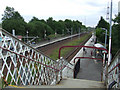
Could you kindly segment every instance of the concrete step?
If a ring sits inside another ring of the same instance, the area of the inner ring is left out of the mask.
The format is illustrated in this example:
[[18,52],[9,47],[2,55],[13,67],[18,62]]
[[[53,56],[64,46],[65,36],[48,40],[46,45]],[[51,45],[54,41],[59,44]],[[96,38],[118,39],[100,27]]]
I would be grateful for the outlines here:
[[36,86],[37,85],[30,86],[26,86],[16,87],[19,88],[103,88],[104,90],[105,87],[103,83],[103,82],[98,81],[86,80],[82,79],[78,79],[64,78],[59,84],[55,85],[52,85],[48,86],[50,85],[46,85]]
[[63,79],[58,86],[58,87],[62,86],[60,87],[67,88],[105,88],[104,83],[100,81],[87,80],[83,79],[75,79],[65,78],[67,79]]

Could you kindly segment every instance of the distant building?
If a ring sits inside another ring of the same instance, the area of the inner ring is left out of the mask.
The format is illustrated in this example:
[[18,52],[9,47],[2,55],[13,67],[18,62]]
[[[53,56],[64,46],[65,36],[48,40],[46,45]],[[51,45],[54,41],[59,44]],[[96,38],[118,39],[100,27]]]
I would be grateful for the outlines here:
[[120,0],[118,3],[118,13],[120,13]]

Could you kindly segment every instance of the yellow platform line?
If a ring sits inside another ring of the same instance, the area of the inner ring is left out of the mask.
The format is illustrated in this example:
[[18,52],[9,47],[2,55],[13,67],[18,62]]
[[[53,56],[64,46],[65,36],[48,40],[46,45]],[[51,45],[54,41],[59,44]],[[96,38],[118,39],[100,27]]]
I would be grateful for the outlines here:
[[7,85],[9,86],[17,88],[24,88],[26,87],[22,87],[14,85]]

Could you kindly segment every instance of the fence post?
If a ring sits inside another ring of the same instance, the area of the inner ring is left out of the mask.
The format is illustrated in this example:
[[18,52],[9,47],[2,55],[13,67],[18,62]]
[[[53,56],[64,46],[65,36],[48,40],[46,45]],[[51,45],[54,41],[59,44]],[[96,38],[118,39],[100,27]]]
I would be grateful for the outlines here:
[[107,86],[108,82],[108,65],[106,61],[106,67],[104,67],[105,71],[105,78],[104,85]]
[[2,89],[2,75],[1,71],[2,67],[2,60],[0,56],[0,89]]

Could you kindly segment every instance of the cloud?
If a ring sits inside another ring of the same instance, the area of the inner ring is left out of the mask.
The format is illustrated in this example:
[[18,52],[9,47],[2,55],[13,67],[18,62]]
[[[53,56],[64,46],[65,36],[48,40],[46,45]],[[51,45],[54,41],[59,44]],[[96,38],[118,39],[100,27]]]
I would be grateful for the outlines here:
[[[68,18],[82,20],[84,23],[84,17],[87,17],[86,22],[89,22],[89,26],[91,22],[91,25],[95,24],[96,26],[97,21],[100,16],[105,16],[107,10],[106,10],[108,2],[110,2],[110,0],[1,0],[0,7],[1,5],[0,12],[2,14],[3,14],[6,6],[14,7],[16,11],[18,11],[27,21],[31,19],[33,17],[31,16],[36,16],[36,17],[45,19],[49,17],[54,17],[56,19],[61,19]],[[119,0],[113,0],[113,12],[114,14],[117,13],[117,4]],[[1,15],[0,18],[2,17]],[[92,17],[92,22],[91,20]],[[94,24],[93,22],[94,20]]]

